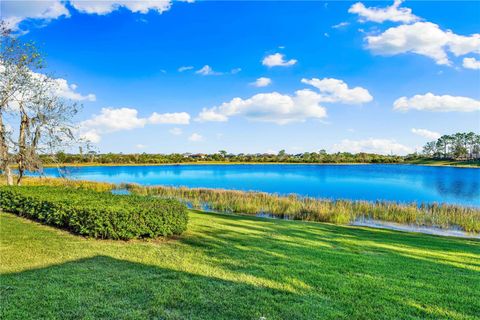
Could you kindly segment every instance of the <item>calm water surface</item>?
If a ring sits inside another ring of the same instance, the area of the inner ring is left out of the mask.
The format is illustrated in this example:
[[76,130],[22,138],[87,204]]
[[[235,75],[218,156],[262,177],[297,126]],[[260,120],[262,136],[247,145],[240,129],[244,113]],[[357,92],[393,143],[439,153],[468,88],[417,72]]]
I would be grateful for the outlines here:
[[[457,204],[480,207],[480,169],[444,167],[435,167],[408,165],[168,165],[164,166],[138,166],[72,167],[63,168],[71,178],[117,183],[136,183],[144,185],[158,185],[218,188],[263,191],[272,193],[287,194],[293,193],[322,198],[364,200],[388,200],[402,202],[435,202]],[[44,173],[49,176],[60,176],[57,168],[47,168]]]

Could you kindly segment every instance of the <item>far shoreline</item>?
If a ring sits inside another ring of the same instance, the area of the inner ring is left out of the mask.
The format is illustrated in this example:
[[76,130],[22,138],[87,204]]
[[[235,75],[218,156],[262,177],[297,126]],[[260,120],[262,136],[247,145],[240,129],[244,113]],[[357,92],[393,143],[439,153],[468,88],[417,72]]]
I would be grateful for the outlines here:
[[417,166],[440,167],[465,168],[471,168],[480,169],[480,163],[464,163],[460,162],[456,164],[452,162],[441,161],[428,163],[405,162],[401,163],[352,163],[348,162],[342,163],[317,163],[273,162],[237,162],[215,161],[198,161],[196,162],[187,162],[165,163],[89,163],[71,163],[49,164],[45,164],[43,168],[68,167],[129,167],[164,166],[200,165],[198,166],[207,165],[326,165],[350,166],[355,165],[412,165]]

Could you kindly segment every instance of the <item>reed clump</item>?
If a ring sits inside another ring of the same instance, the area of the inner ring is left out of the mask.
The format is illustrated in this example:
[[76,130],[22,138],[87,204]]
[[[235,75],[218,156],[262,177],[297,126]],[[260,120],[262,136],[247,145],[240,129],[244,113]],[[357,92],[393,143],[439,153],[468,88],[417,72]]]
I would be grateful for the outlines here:
[[207,208],[215,211],[229,213],[239,213],[252,215],[263,214],[268,214],[276,217],[297,220],[325,222],[341,224],[348,224],[360,219],[369,219],[422,226],[437,227],[446,229],[457,228],[472,233],[480,233],[480,209],[453,205],[439,204],[419,204],[415,203],[405,204],[383,201],[372,202],[364,201],[336,200],[322,199],[292,195],[284,196],[260,192],[251,192],[217,189],[156,186],[125,185],[134,194],[150,195],[165,198],[174,198],[184,202],[195,209],[203,210]]

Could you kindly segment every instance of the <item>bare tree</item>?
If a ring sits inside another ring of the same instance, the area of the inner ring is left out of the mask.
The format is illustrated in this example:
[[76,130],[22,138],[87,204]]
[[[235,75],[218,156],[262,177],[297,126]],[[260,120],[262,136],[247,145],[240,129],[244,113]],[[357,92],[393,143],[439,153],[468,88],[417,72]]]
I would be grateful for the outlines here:
[[[48,154],[53,155],[60,149],[76,142],[73,133],[74,126],[72,120],[79,108],[77,104],[58,96],[58,81],[37,71],[44,68],[44,62],[34,43],[25,43],[11,35],[2,22],[1,27],[0,76],[0,141],[1,169],[5,174],[9,185],[13,184],[11,166],[15,164],[18,169],[17,185],[21,183],[25,171],[39,171],[43,168],[40,154]],[[18,130],[7,130],[7,123],[11,129],[18,126]]]

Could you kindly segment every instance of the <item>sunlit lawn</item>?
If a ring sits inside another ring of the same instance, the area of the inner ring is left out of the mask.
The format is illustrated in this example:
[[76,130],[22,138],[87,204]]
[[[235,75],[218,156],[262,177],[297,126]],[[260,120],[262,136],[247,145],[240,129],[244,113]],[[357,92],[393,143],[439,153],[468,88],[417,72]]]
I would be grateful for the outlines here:
[[1,315],[1,319],[97,319],[261,319],[385,319],[438,318],[471,319],[480,316],[480,241],[439,237],[390,231],[298,222],[192,212],[188,232],[178,239],[169,240],[124,242],[87,239],[5,213],[0,214],[1,222]]

